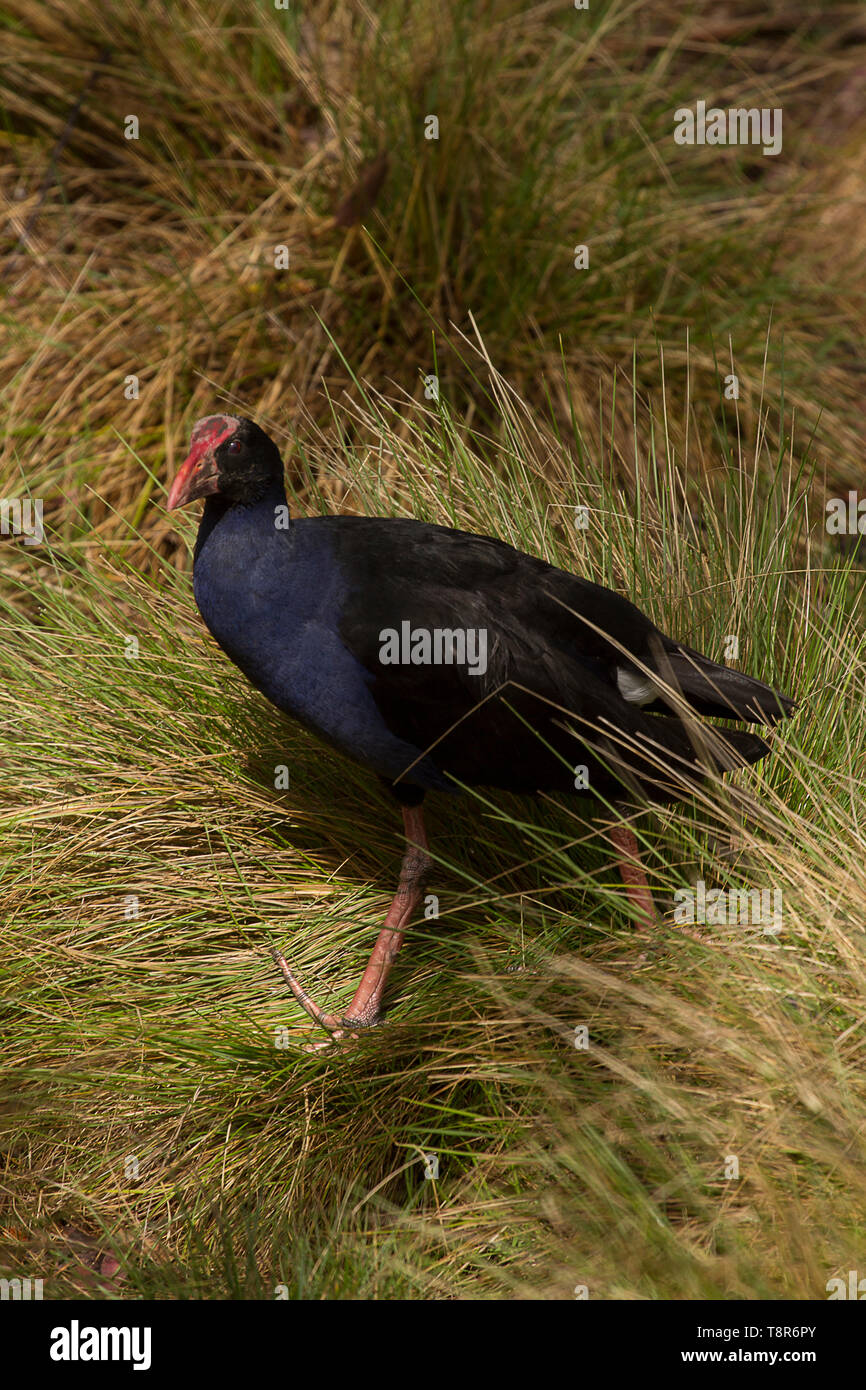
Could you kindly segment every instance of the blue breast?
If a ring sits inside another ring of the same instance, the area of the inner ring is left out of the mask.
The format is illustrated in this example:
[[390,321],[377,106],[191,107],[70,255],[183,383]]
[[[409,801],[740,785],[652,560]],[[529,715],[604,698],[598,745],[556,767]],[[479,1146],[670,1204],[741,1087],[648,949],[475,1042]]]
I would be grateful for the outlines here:
[[427,757],[417,761],[422,751],[390,733],[369,689],[372,677],[339,640],[338,623],[351,578],[340,570],[325,527],[315,518],[293,520],[287,529],[276,529],[275,507],[285,507],[285,499],[271,494],[252,507],[226,507],[217,497],[207,501],[196,547],[193,579],[195,599],[204,621],[220,647],[271,702],[348,755],[392,781],[415,763],[406,781],[426,788],[450,786]]

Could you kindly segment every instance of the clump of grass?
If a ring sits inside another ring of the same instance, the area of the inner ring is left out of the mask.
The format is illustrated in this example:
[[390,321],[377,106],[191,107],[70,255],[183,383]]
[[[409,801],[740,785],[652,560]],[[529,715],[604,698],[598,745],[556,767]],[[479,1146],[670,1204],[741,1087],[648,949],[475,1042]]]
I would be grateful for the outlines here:
[[[734,633],[746,668],[800,696],[801,711],[775,734],[771,758],[677,807],[637,820],[659,902],[701,878],[716,887],[773,887],[785,902],[780,936],[743,926],[685,934],[671,916],[650,943],[636,937],[598,833],[567,800],[478,795],[429,807],[440,918],[414,927],[388,993],[389,1023],[346,1054],[312,1056],[301,1049],[311,1027],[274,972],[267,947],[279,942],[315,996],[336,1007],[348,997],[377,928],[399,854],[397,818],[367,774],[319,748],[250,689],[201,629],[185,576],[158,547],[131,564],[133,529],[108,546],[84,514],[48,534],[44,549],[16,548],[2,591],[4,660],[3,979],[3,1268],[47,1277],[49,1297],[93,1288],[61,1237],[69,1222],[121,1262],[109,1292],[146,1295],[344,1297],[568,1296],[585,1284],[593,1297],[821,1296],[826,1279],[855,1260],[864,1198],[862,1061],[864,748],[862,584],[838,556],[812,547],[808,465],[770,444],[789,433],[781,416],[752,457],[739,447],[736,409],[726,437],[700,443],[708,467],[703,509],[695,510],[690,466],[675,442],[691,436],[667,397],[644,402],[627,376],[610,387],[631,400],[633,437],[652,441],[629,495],[612,465],[611,398],[594,435],[531,409],[498,371],[480,338],[465,338],[459,347],[495,426],[467,424],[442,396],[426,406],[374,390],[356,373],[328,428],[302,419],[290,462],[298,507],[410,514],[490,533],[631,594],[668,630],[720,658]],[[290,791],[274,790],[275,765],[290,766]],[[574,526],[577,504],[589,506],[589,530]],[[569,396],[568,370],[551,388]]]
[[[1,361],[3,495],[31,488],[66,539],[93,534],[129,549],[130,524],[166,555],[178,557],[169,527],[153,520],[154,460],[171,472],[189,425],[225,391],[290,425],[306,411],[325,419],[321,386],[338,396],[349,380],[323,326],[327,324],[360,374],[423,400],[422,379],[434,370],[458,414],[480,419],[487,400],[461,366],[460,339],[474,313],[500,369],[536,410],[549,401],[561,427],[593,431],[600,387],[615,368],[628,371],[637,340],[636,392],[659,391],[664,365],[648,347],[657,332],[667,345],[671,400],[678,429],[691,426],[694,470],[709,466],[701,446],[725,420],[722,378],[738,374],[744,441],[752,448],[767,427],[758,408],[763,383],[777,397],[782,364],[763,361],[768,304],[784,337],[789,420],[800,455],[821,414],[831,487],[853,485],[860,463],[862,304],[849,289],[850,189],[845,147],[864,38],[850,6],[832,4],[807,13],[710,17],[702,5],[599,3],[589,7],[405,3],[310,5],[301,13],[252,0],[232,0],[216,18],[207,6],[144,0],[130,12],[93,0],[73,0],[60,12],[31,0],[9,0],[0,19],[4,48],[0,174],[9,193],[0,224],[0,256],[7,293]],[[672,141],[673,111],[697,100],[784,108],[784,155],[774,161],[749,148],[682,149]],[[335,225],[334,216],[369,159],[388,155],[388,173],[361,227]],[[630,479],[635,451],[628,402],[612,403],[611,460]],[[574,270],[574,246],[590,246],[590,270]],[[139,120],[138,139],[125,139],[129,115]],[[439,121],[438,139],[428,139],[430,115]]]

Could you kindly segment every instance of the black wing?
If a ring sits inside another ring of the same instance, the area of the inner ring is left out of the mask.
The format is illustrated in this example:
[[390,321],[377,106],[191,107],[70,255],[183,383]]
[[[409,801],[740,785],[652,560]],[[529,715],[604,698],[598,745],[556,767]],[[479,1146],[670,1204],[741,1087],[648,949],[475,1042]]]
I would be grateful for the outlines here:
[[[696,765],[692,737],[678,719],[650,713],[622,694],[624,670],[640,685],[649,679],[634,659],[666,682],[678,686],[702,712],[762,722],[791,706],[761,683],[722,667],[664,636],[635,606],[612,591],[556,569],[497,540],[407,520],[333,518],[329,540],[346,580],[346,596],[339,623],[340,638],[369,674],[372,694],[387,726],[396,736],[429,753],[438,766],[465,782],[529,790],[575,787],[576,767],[587,766],[591,791],[613,795],[623,780],[659,783],[659,760]],[[468,661],[392,664],[382,661],[386,634],[407,632],[486,634],[485,670],[474,675]],[[716,743],[713,760],[720,766],[738,766],[761,757],[767,748],[755,735],[726,733],[727,751]],[[651,710],[666,708],[650,684],[641,697]]]

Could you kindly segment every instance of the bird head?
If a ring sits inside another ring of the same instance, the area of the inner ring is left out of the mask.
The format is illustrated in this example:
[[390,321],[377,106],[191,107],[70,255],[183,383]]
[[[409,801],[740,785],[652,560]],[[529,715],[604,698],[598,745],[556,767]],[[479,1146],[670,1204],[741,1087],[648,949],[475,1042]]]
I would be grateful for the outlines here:
[[172,483],[167,502],[168,509],[180,507],[193,500],[213,494],[219,494],[231,502],[250,503],[259,499],[273,482],[282,480],[282,464],[278,448],[265,432],[249,419],[227,415],[214,415],[197,420],[192,430],[189,453]]

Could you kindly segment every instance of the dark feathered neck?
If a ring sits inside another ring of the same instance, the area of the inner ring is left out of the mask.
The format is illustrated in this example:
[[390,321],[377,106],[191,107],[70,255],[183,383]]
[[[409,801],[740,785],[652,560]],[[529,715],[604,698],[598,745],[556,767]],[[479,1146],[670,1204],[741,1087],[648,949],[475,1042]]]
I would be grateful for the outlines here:
[[245,518],[254,525],[264,529],[269,527],[276,528],[279,519],[281,529],[286,529],[285,517],[289,514],[283,479],[270,480],[248,500],[232,501],[219,494],[213,494],[206,499],[195,547],[195,556],[199,552],[210,534],[222,520],[234,517]]

